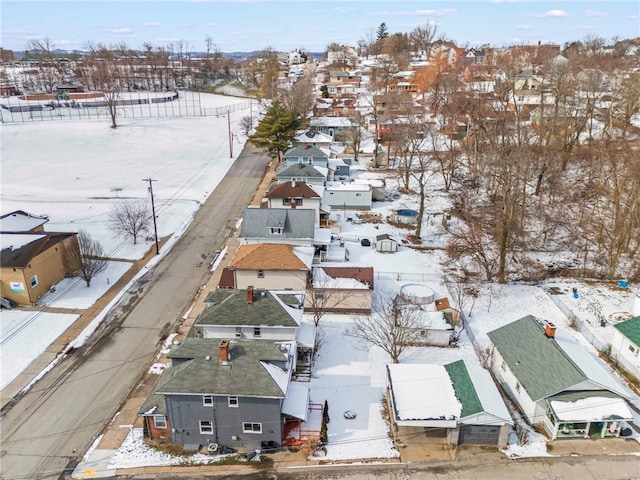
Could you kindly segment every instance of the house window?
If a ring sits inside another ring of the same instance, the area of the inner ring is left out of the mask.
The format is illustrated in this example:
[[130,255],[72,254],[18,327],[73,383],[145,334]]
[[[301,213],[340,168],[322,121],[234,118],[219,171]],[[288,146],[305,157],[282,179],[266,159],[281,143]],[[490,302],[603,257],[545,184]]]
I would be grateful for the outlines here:
[[422,337],[426,337],[427,335],[427,331],[425,330],[420,330],[420,336]]
[[262,424],[258,423],[244,422],[243,425],[243,433],[262,433]]
[[265,273],[263,269],[259,269],[258,271],[257,269],[257,278],[265,278]]
[[235,408],[237,408],[239,403],[238,401],[238,397],[236,396],[229,396],[228,399],[228,407]]
[[235,326],[235,336],[237,337],[241,337],[242,335],[242,327],[237,326],[236,328]]
[[362,196],[362,194],[360,193],[356,193],[355,196],[358,197]]
[[287,197],[286,197],[282,199],[282,205],[285,206],[289,206],[290,204],[291,199]]
[[325,294],[325,291],[323,290],[316,290],[315,293],[315,297],[318,299],[320,299],[324,298]]
[[636,349],[633,345],[629,345],[628,347],[629,349],[632,353],[636,353]]
[[201,421],[199,422],[200,434],[213,434],[213,425],[212,421]]
[[203,398],[203,406],[213,406],[214,402],[213,401],[213,396],[211,395],[205,395],[201,398]]
[[167,427],[166,417],[162,416],[154,416],[153,419],[154,423],[154,427],[157,429],[166,429]]
[[276,235],[281,235],[282,233],[282,227],[270,227],[269,231],[270,231],[271,234]]
[[303,204],[303,199],[301,198],[295,198],[294,201],[295,201],[295,205],[298,206],[302,206]]
[[261,328],[259,327],[254,327],[254,336],[256,337],[260,337],[261,335]]
[[30,277],[30,284],[32,288],[34,288],[38,286],[38,280],[37,275],[34,275]]

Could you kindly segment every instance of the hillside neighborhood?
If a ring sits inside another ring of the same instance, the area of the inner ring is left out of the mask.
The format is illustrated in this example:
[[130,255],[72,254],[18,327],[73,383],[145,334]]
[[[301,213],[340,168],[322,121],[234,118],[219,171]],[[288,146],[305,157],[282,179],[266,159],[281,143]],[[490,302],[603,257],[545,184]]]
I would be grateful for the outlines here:
[[[270,162],[256,192],[218,246],[206,237],[194,267],[207,272],[207,281],[180,307],[182,314],[158,334],[158,351],[110,422],[99,431],[74,472],[74,478],[115,475],[140,467],[246,465],[272,459],[302,466],[334,463],[452,461],[466,448],[481,446],[512,458],[561,452],[562,442],[600,442],[603,451],[640,454],[640,62],[640,39],[496,48],[464,48],[450,41],[427,38],[404,45],[380,27],[378,39],[365,47],[331,44],[320,58],[303,51],[264,52],[243,64],[227,60],[225,69],[208,57],[172,57],[162,51],[92,51],[77,59],[35,49],[21,58],[2,50],[3,209],[1,213],[2,409],[9,408],[47,373],[31,371],[53,343],[64,344],[47,369],[83,347],[85,339],[67,333],[92,314],[81,334],[97,334],[101,320],[169,254],[243,150],[255,146]],[[26,142],[38,137],[58,144],[61,167],[45,166],[46,148],[21,154]],[[94,302],[113,298],[101,312],[88,314]],[[97,64],[111,68],[108,82],[96,76]],[[72,164],[86,159],[89,171]]]

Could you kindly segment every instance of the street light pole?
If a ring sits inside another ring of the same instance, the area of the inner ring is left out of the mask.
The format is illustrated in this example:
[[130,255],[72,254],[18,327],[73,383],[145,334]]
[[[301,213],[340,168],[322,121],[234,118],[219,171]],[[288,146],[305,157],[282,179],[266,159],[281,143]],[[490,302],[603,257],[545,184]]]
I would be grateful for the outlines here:
[[156,216],[155,211],[154,198],[152,186],[152,182],[158,181],[150,178],[142,179],[142,180],[149,183],[149,187],[148,185],[148,190],[151,198],[152,214],[154,229],[154,234],[156,250],[156,254],[159,254],[159,249],[157,229]]
[[229,109],[227,113],[228,123],[228,130],[229,144],[229,148],[230,158],[234,157],[233,156],[233,137],[231,132],[230,115],[230,111]]

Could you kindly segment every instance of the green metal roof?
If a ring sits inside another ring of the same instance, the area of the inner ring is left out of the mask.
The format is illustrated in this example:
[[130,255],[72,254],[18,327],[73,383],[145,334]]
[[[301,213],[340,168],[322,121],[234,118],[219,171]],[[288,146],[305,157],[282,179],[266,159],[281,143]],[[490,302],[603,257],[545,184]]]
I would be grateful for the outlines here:
[[[196,318],[195,325],[268,326],[298,327],[298,323],[273,295],[279,295],[270,291],[260,290],[255,290],[253,303],[247,303],[247,291],[243,289],[217,289],[206,297],[205,302],[210,305]],[[278,297],[285,304],[291,306],[301,305],[300,301],[294,294],[283,294]]]
[[483,408],[463,359],[444,366],[452,382],[456,397],[462,405],[462,410],[460,419],[483,411]]
[[586,376],[557,344],[553,338],[548,338],[544,333],[543,323],[533,316],[529,315],[488,333],[489,337],[509,368],[523,387],[534,401],[556,394],[586,380]]
[[626,337],[637,346],[640,346],[640,315],[629,320],[615,324],[614,327],[617,329]]
[[[230,340],[229,345],[230,357],[225,366],[219,359],[219,339],[187,338],[182,344],[175,348],[168,354],[169,358],[187,360],[165,370],[163,377],[168,374],[167,378],[160,381],[155,389],[156,394],[200,394],[284,398],[286,394],[260,362],[283,365],[287,362],[287,354],[280,350],[276,342],[264,340]],[[283,371],[283,376],[288,374]]]

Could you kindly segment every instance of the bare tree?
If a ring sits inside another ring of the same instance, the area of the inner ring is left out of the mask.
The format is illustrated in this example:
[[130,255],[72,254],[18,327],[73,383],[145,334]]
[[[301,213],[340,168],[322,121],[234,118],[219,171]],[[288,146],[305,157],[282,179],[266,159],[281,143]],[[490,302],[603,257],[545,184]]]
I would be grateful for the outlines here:
[[308,291],[306,297],[305,310],[313,315],[314,323],[317,328],[323,316],[333,307],[335,307],[347,298],[348,294],[332,285],[332,278],[327,275],[322,268],[316,267],[313,271],[313,282],[308,285]]
[[107,266],[107,261],[105,251],[99,242],[91,238],[89,234],[81,230],[76,236],[77,242],[77,246],[73,244],[65,245],[62,257],[65,270],[75,277],[83,279],[86,283],[86,286],[89,287],[92,279],[97,275],[105,270]]
[[140,202],[130,202],[115,205],[109,214],[109,226],[118,234],[122,234],[132,238],[134,245],[137,244],[137,240],[138,236],[149,231],[151,219],[151,213],[146,203]]
[[[85,60],[88,65],[88,73],[95,88],[100,89],[104,96],[104,100],[110,115],[112,128],[116,128],[117,108],[123,88],[123,77],[122,72],[119,67],[120,58],[119,51],[101,44],[93,45],[89,44],[90,52]],[[126,50],[126,46],[120,45],[120,51]]]
[[253,118],[249,115],[247,115],[242,118],[240,122],[240,127],[243,134],[248,136],[251,132],[253,128]]
[[418,339],[420,322],[420,308],[408,308],[401,306],[394,292],[384,290],[375,292],[373,304],[373,311],[372,315],[354,317],[354,322],[347,335],[361,339],[371,345],[379,347],[389,355],[394,363],[399,363],[399,358],[404,351]]
[[299,78],[291,85],[289,89],[284,90],[280,90],[279,95],[281,101],[288,110],[295,114],[300,118],[304,119],[312,112],[315,104],[315,94],[314,90],[313,77],[307,74]]

